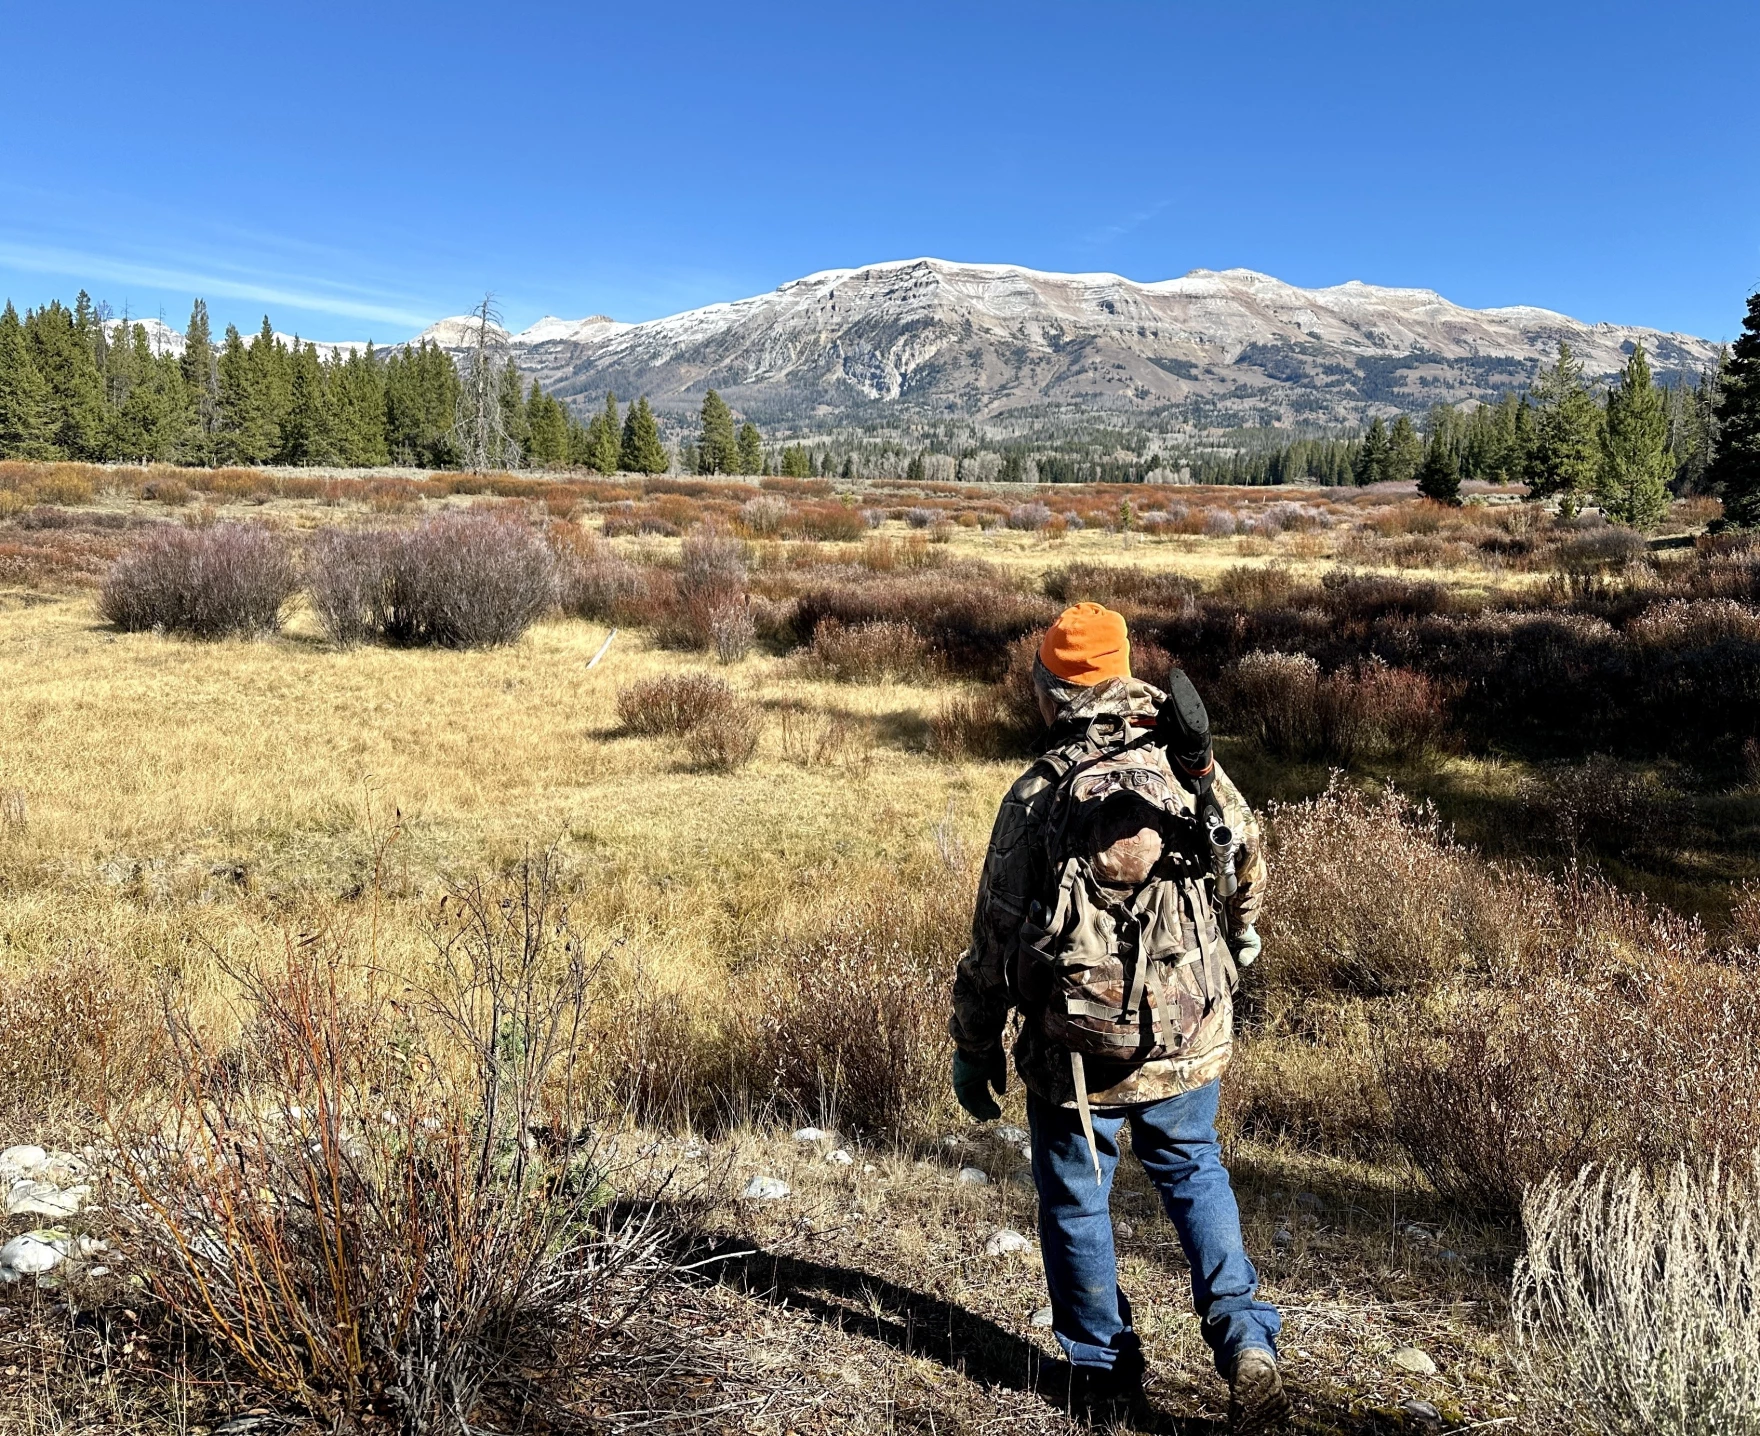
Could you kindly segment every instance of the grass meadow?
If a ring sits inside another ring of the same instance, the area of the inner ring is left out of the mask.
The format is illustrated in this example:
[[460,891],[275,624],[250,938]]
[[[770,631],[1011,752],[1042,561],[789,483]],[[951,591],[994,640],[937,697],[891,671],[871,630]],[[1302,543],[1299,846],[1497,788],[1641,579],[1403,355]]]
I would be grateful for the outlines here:
[[[1710,1426],[1551,1371],[1548,1280],[1523,1253],[1579,1260],[1563,1228],[1607,1219],[1606,1195],[1567,1185],[1585,1168],[1725,1187],[1744,1179],[1760,1092],[1760,1004],[1748,992],[1760,935],[1760,550],[1703,533],[1705,505],[1681,504],[1657,543],[1486,493],[1456,512],[1381,490],[988,490],[805,482],[0,467],[0,1142],[67,1154],[90,1194],[53,1228],[27,1210],[5,1219],[70,1251],[47,1275],[0,1288],[0,1430],[243,1434],[254,1430],[1068,1431],[1035,1252],[990,1239],[1034,1226],[1014,1087],[997,1130],[966,1121],[946,1090],[945,1000],[996,803],[1035,745],[1023,654],[1062,603],[1093,596],[1128,614],[1142,672],[1182,663],[1217,716],[1220,755],[1268,824],[1273,872],[1264,957],[1241,989],[1241,1039],[1225,1091],[1228,1155],[1307,1431],[1760,1429],[1740,1397]],[[1219,1431],[1227,1392],[1208,1370],[1173,1232],[1134,1173],[1114,1204],[1121,1265],[1154,1370],[1152,1431]],[[267,533],[288,575],[244,633],[202,641],[177,631],[145,552],[253,583],[232,525]],[[548,597],[516,641],[474,646],[470,595],[510,564],[496,537],[514,530]],[[1631,1353],[1638,1297],[1607,1333],[1628,1368],[1729,1367],[1725,1352]],[[1692,1202],[1639,1209],[1665,1248]],[[473,558],[398,534],[469,536]]]

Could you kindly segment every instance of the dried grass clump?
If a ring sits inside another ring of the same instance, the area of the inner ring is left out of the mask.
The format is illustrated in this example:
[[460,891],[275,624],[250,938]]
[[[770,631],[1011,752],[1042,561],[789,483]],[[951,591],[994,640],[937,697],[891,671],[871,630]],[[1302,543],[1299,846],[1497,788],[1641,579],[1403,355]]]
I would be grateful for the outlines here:
[[934,669],[933,652],[929,641],[910,623],[882,620],[847,625],[831,617],[820,620],[814,629],[809,656],[832,677],[843,682],[920,682],[930,677]]
[[571,935],[549,865],[532,863],[502,887],[455,887],[437,919],[433,983],[412,993],[340,934],[289,945],[283,960],[236,967],[244,1036],[222,1049],[175,1009],[170,1025],[178,1062],[168,1107],[110,1108],[109,1127],[136,1198],[116,1211],[158,1297],[232,1372],[334,1430],[381,1426],[412,1435],[481,1426],[484,1388],[566,1312],[576,1335],[610,1328],[663,1272],[652,1218],[614,1216],[605,1154],[591,1135],[577,1045],[589,1025],[594,965]]
[[710,609],[708,616],[710,644],[718,660],[725,665],[738,662],[750,653],[757,636],[756,623],[748,597],[728,597]]
[[1676,1164],[1658,1179],[1636,1169],[1605,1166],[1547,1178],[1528,1193],[1522,1207],[1528,1250],[1517,1266],[1511,1295],[1517,1359],[1531,1389],[1561,1428],[1623,1436],[1752,1436],[1760,1431],[1760,1302],[1760,1164],[1750,1155],[1725,1166]]
[[740,995],[741,1028],[736,1046],[749,1066],[751,1090],[824,1122],[878,1135],[910,1138],[937,1130],[947,1107],[946,1067],[952,1053],[946,1033],[946,993],[970,918],[968,874],[943,867],[928,879],[867,895],[838,909],[821,930],[786,942],[776,962],[754,970]]
[[725,681],[703,673],[686,672],[642,680],[617,690],[616,707],[624,731],[641,736],[683,736],[700,722],[732,707],[738,700],[732,688]]
[[735,699],[700,716],[684,733],[684,746],[691,766],[706,772],[730,772],[742,767],[755,756],[766,725],[764,712],[749,700]]
[[988,689],[953,695],[945,699],[928,720],[930,752],[946,761],[998,759],[1020,753],[1025,746],[1028,735],[1015,723],[1010,705],[999,690]]
[[104,617],[125,631],[157,630],[205,640],[266,634],[279,630],[285,606],[299,585],[290,548],[282,536],[259,525],[226,523],[200,528],[164,527],[150,533],[113,562],[100,588],[99,607]]
[[804,768],[839,768],[856,775],[865,775],[871,768],[875,753],[875,740],[871,728],[856,717],[841,713],[826,713],[796,704],[783,704],[779,711],[779,740],[783,758]]

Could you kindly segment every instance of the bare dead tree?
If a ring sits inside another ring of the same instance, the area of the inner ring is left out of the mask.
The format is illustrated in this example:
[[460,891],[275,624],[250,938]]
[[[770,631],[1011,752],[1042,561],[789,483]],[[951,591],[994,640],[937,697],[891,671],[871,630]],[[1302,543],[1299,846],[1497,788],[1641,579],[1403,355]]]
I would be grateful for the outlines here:
[[492,294],[488,294],[471,312],[472,327],[462,367],[461,384],[453,428],[453,445],[464,467],[476,473],[493,468],[517,468],[523,459],[517,442],[508,434],[500,406],[501,377],[508,361],[507,338]]

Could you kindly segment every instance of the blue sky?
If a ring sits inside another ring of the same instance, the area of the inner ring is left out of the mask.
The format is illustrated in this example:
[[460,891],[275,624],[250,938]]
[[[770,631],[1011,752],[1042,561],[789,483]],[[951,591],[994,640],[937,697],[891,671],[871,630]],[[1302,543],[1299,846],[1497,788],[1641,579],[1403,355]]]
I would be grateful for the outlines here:
[[5,106],[0,154],[0,291],[24,308],[78,290],[181,326],[199,293],[219,323],[273,322],[311,337],[399,339],[493,290],[516,329],[545,313],[638,320],[761,291],[811,271],[924,254],[1160,279],[1198,267],[1249,266],[1307,286],[1349,280],[1430,287],[1465,305],[1540,304],[1579,316],[1729,337],[1760,274],[1760,109],[1754,99],[1760,4],[1125,4],[543,4],[126,4],[0,0]]

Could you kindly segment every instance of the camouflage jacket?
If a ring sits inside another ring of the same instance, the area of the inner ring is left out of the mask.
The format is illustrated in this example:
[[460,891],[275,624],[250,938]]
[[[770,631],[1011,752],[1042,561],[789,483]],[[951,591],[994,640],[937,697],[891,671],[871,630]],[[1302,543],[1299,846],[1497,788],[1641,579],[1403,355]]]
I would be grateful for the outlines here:
[[[1045,899],[1053,885],[1043,832],[1055,784],[1048,767],[1037,763],[1016,781],[1002,802],[992,833],[977,900],[971,946],[958,962],[953,989],[950,1031],[956,1046],[970,1057],[987,1057],[1001,1040],[1014,1000],[1011,985],[1019,933],[1032,901]],[[1094,1106],[1117,1106],[1161,1100],[1198,1087],[1222,1075],[1232,1051],[1232,1002],[1223,1001],[1179,1058],[1130,1064],[1086,1059],[1087,1085]],[[1213,788],[1228,823],[1240,837],[1237,892],[1226,901],[1224,915],[1227,934],[1234,938],[1254,923],[1262,904],[1268,875],[1257,821],[1235,785],[1217,764]],[[1065,1106],[1075,1103],[1068,1053],[1043,1033],[1031,1014],[1024,1014],[1014,1048],[1016,1070],[1027,1087],[1042,1099]],[[1163,695],[1137,679],[1113,679],[1085,690],[1060,712],[1052,746],[1067,724],[1106,712],[1137,716],[1152,714]]]

